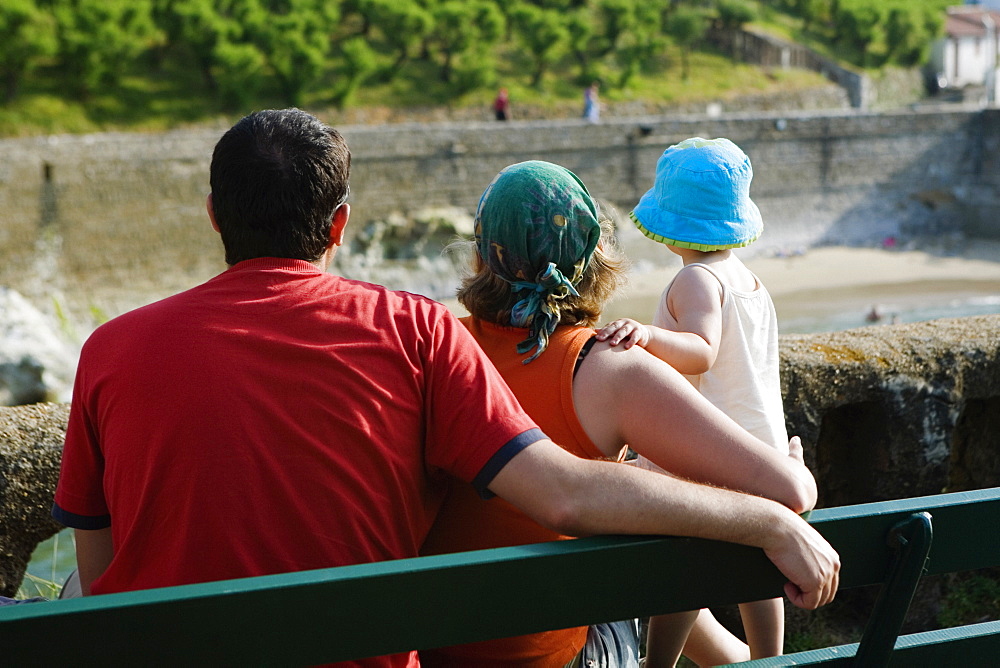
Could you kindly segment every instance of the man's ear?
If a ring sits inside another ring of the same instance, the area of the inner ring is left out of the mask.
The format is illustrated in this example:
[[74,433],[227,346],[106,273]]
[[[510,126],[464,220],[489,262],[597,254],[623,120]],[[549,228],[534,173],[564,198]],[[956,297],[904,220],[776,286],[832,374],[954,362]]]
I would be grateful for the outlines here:
[[350,216],[350,205],[346,203],[342,203],[335,211],[332,218],[329,247],[338,246],[342,245],[344,238],[344,232]]
[[216,221],[214,210],[212,193],[208,193],[206,200],[206,210],[212,226],[217,233],[221,232]]

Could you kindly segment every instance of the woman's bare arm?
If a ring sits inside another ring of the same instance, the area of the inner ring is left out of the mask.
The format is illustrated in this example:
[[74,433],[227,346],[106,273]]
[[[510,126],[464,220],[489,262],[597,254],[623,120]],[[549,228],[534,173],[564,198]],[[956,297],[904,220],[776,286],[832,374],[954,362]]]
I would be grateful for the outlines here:
[[610,456],[626,444],[658,465],[677,476],[773,499],[799,513],[811,509],[816,501],[817,491],[814,478],[799,458],[785,455],[751,435],[702,396],[675,369],[638,347],[627,349],[598,342],[583,361],[574,382],[574,404],[582,426],[597,446]]
[[566,535],[621,533],[692,536],[759,547],[789,580],[784,589],[794,605],[811,609],[832,601],[839,583],[839,557],[833,549],[809,524],[782,505],[766,499],[694,483],[616,463],[578,458],[548,440],[540,440],[515,456],[491,481],[490,490],[517,506],[541,524]]

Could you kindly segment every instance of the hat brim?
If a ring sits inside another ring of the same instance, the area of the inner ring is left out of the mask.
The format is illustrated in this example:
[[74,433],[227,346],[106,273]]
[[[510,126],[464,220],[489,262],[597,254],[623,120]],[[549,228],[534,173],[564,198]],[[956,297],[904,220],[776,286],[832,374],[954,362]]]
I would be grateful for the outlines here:
[[762,218],[756,205],[749,200],[741,213],[741,221],[701,220],[663,210],[656,205],[654,192],[650,191],[645,194],[629,216],[637,227],[646,237],[663,244],[706,252],[744,247],[750,245],[759,238],[763,230]]

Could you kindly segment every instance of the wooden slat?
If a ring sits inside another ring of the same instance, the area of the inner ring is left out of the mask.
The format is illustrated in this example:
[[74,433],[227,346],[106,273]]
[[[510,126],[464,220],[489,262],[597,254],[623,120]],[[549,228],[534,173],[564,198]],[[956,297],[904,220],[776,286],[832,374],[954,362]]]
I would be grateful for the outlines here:
[[[897,641],[890,665],[911,668],[949,666],[960,666],[964,668],[995,668],[1000,656],[1000,621],[996,621],[902,636]],[[851,666],[859,644],[855,643],[835,647],[734,664],[732,668],[781,668],[789,666],[820,665],[831,666]]]
[[[296,665],[348,659],[529,632],[770,597],[781,594],[783,578],[758,549],[688,538],[599,537],[144,591],[0,608],[0,634],[4,660],[12,665],[78,665],[89,647],[104,664],[166,665],[192,661],[246,665]],[[913,512],[928,511],[933,517],[935,538],[930,559],[932,573],[1000,565],[1000,539],[992,529],[1000,512],[1000,489],[816,511],[810,521],[839,550],[844,564],[842,587],[879,583],[885,574],[888,555],[884,534],[895,522]]]

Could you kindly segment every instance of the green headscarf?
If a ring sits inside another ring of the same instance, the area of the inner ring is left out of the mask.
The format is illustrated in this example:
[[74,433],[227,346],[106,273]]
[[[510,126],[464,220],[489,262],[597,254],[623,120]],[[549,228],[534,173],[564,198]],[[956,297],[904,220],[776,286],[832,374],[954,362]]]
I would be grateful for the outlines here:
[[523,362],[529,363],[546,349],[549,337],[559,323],[558,302],[570,295],[579,295],[575,287],[580,281],[600,238],[601,233],[596,204],[580,179],[566,168],[543,161],[528,161],[508,166],[496,176],[481,196],[476,216],[475,235],[480,256],[492,271],[510,284],[513,292],[520,297],[511,311],[511,326],[528,328],[528,337],[517,346],[518,353],[535,352]]

